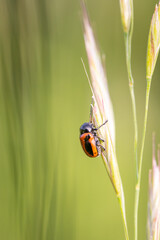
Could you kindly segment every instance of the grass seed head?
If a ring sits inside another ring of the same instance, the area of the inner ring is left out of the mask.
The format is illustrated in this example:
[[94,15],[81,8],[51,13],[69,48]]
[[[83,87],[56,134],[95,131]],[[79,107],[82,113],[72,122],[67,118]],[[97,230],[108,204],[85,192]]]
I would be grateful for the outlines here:
[[157,59],[159,53],[160,45],[160,3],[157,5],[156,5],[154,13],[152,17],[149,33],[148,40],[147,58],[146,69],[146,75],[147,79],[151,79],[153,74]]
[[131,25],[132,17],[132,9],[131,0],[120,0],[121,17],[122,21],[123,31],[126,33],[128,33],[130,29]]
[[115,148],[115,127],[113,109],[110,97],[109,92],[107,81],[106,74],[100,53],[96,43],[94,35],[89,19],[84,3],[82,1],[83,24],[84,30],[84,36],[85,44],[89,65],[91,80],[90,84],[93,95],[94,100],[93,113],[93,122],[97,128],[99,126],[107,120],[109,121],[102,127],[98,130],[98,134],[101,138],[105,140],[105,151],[102,151],[102,157],[109,176],[113,185],[117,195],[122,195],[122,185],[116,157]]

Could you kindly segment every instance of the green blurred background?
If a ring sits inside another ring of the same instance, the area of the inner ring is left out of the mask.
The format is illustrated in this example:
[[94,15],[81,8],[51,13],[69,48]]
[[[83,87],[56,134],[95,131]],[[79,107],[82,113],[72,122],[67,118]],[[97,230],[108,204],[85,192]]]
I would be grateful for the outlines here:
[[[81,124],[89,119],[89,111],[91,100],[91,92],[81,62],[81,56],[88,68],[82,29],[80,2],[73,0],[62,1],[40,0],[1,0],[0,15],[0,240],[7,240],[72,240],[124,239],[123,225],[117,199],[102,162],[101,158],[91,159],[86,156],[82,150],[79,141],[79,128]],[[133,207],[134,201],[135,167],[133,155],[133,137],[134,133],[132,112],[125,61],[124,42],[120,18],[119,1],[102,1],[88,0],[87,6],[93,27],[101,50],[106,56],[106,63],[108,83],[115,114],[116,132],[116,148],[118,161],[126,198],[126,207],[130,239],[133,239]],[[145,97],[145,62],[149,25],[156,1],[134,0],[134,6],[135,16],[132,53],[132,63],[135,86],[140,143],[142,133]],[[148,181],[148,170],[151,166],[152,146],[152,131],[156,131],[156,141],[160,142],[159,116],[160,84],[159,78],[160,72],[158,60],[152,83],[147,133],[146,137],[142,177],[142,187],[140,197],[139,220],[139,239],[146,239],[146,228]]]

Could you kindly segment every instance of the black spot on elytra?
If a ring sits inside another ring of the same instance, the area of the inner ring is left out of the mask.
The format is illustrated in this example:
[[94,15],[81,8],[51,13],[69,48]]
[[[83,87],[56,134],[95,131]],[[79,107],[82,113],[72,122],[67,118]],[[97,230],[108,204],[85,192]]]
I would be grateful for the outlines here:
[[93,156],[93,153],[91,145],[89,141],[88,140],[90,139],[90,135],[87,135],[85,138],[85,148],[88,153]]

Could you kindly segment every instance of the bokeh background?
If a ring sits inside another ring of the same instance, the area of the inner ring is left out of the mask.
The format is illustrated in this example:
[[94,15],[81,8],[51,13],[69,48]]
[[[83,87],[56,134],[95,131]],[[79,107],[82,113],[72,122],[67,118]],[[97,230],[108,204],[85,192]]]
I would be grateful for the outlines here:
[[[118,202],[100,157],[95,159],[88,158],[82,150],[79,141],[79,128],[81,124],[89,119],[89,112],[91,100],[91,91],[80,60],[82,56],[88,70],[88,66],[83,37],[80,2],[73,0],[62,1],[40,0],[1,0],[0,15],[0,240],[71,240],[124,239],[123,226]],[[120,17],[119,1],[93,0],[87,0],[87,7],[100,49],[106,56],[106,65],[109,89],[114,109],[116,128],[116,148],[118,161],[126,198],[126,209],[130,239],[133,239],[133,216],[135,173],[135,167],[133,153],[133,137],[134,133],[132,112],[125,61],[124,42]],[[145,98],[145,69],[147,41],[150,22],[157,1],[134,0],[134,26],[132,52],[132,64],[135,87],[139,132],[139,144],[141,143]],[[153,77],[149,109],[148,125],[145,145],[139,213],[139,239],[146,239],[146,227],[148,184],[148,171],[151,166],[152,146],[152,132],[156,131],[156,141],[160,143],[160,128],[159,124],[160,112],[160,67],[159,59]]]

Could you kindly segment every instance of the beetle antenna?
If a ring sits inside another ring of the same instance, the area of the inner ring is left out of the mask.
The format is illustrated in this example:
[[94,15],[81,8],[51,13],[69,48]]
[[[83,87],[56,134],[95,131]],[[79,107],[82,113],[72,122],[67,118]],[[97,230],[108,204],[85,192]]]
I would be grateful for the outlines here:
[[90,117],[89,118],[91,123],[93,123],[93,95],[92,97],[92,101],[90,107]]
[[96,131],[108,122],[108,121],[107,119],[104,123],[97,128],[96,128],[93,130],[97,130]]

